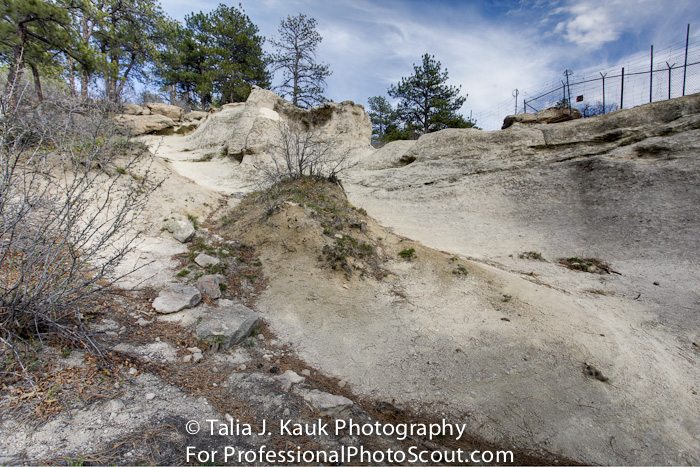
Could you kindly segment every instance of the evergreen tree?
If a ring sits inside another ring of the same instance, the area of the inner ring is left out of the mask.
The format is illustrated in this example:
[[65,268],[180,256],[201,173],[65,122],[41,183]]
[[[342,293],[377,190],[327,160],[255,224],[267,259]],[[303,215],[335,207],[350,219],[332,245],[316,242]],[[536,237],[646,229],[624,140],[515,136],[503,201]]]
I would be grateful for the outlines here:
[[204,108],[214,103],[243,102],[249,96],[252,84],[267,88],[270,84],[270,77],[267,68],[269,61],[262,48],[265,39],[258,35],[258,29],[245,14],[240,5],[238,9],[221,4],[216,10],[209,13],[199,13],[188,15],[185,19],[185,25],[171,25],[166,33],[168,45],[159,54],[156,66],[156,72],[160,78],[160,83],[165,86],[175,86],[186,102],[192,105],[198,104]]
[[32,70],[37,99],[42,99],[41,71],[55,76],[61,67],[58,57],[66,55],[87,65],[88,58],[80,46],[70,27],[71,20],[68,9],[59,3],[40,0],[5,0],[0,10],[0,60],[9,65],[5,93],[13,100],[16,89],[15,85],[20,82],[26,66]]
[[316,52],[322,38],[316,30],[316,20],[300,14],[294,17],[289,16],[282,20],[278,30],[280,38],[270,41],[278,51],[274,56],[274,72],[282,71],[282,84],[276,88],[282,97],[291,96],[293,104],[300,106],[309,107],[326,101],[323,92],[326,85],[325,79],[333,73],[329,70],[329,65],[321,63],[316,63]]
[[450,127],[473,127],[474,123],[465,119],[460,115],[456,113],[464,104],[466,97],[459,96],[461,88],[447,85],[448,75],[447,70],[442,70],[441,63],[428,54],[424,54],[422,65],[418,66],[414,64],[414,74],[406,78],[402,78],[398,85],[392,85],[388,92],[389,96],[399,99],[398,110],[399,117],[403,122],[406,128],[415,128],[423,134]]
[[157,0],[106,0],[100,7],[101,15],[99,26],[93,33],[93,39],[103,59],[100,69],[108,100],[115,102],[119,102],[126,87],[134,78],[146,82],[150,78],[147,74],[148,66],[154,59],[157,47],[164,39],[163,33],[165,16]]
[[373,138],[377,141],[383,141],[387,127],[395,121],[396,117],[395,112],[391,105],[385,97],[381,96],[376,96],[368,98],[368,103],[369,109],[368,114],[371,120],[373,128]]

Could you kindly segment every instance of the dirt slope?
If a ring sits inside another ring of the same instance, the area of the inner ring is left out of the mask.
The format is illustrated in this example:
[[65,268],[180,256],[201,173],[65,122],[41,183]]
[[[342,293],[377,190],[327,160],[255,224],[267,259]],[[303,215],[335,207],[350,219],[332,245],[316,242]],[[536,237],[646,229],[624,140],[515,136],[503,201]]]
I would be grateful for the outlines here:
[[[380,401],[392,400],[397,406],[469,423],[472,431],[503,445],[548,450],[590,463],[692,463],[696,457],[698,399],[695,393],[698,367],[678,353],[679,342],[648,328],[651,316],[643,305],[625,298],[562,290],[537,277],[469,261],[427,247],[389,232],[369,218],[359,216],[368,225],[365,232],[347,227],[323,233],[323,216],[318,215],[315,202],[279,203],[271,215],[263,204],[246,210],[237,223],[235,234],[257,248],[269,283],[257,305],[279,338],[290,343],[306,361],[347,382],[356,394]],[[323,245],[336,245],[336,235],[352,235],[360,242],[367,242],[379,253],[386,276],[379,280],[328,268]],[[573,284],[579,276],[596,276],[548,264],[549,274],[567,276]],[[399,253],[414,248],[414,256],[407,261]],[[597,368],[601,373],[598,379],[591,375]]]

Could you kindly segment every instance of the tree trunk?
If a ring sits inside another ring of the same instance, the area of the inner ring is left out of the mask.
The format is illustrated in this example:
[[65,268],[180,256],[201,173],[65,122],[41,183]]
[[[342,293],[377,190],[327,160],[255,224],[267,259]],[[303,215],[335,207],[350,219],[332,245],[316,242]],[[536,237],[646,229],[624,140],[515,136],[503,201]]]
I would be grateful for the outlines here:
[[17,86],[21,79],[24,69],[24,48],[27,38],[27,25],[23,22],[19,22],[17,28],[18,44],[12,47],[13,54],[9,69],[5,92],[8,97],[9,102],[16,103],[17,93]]
[[39,102],[43,102],[43,94],[42,90],[40,77],[39,72],[37,66],[33,63],[29,63],[29,68],[30,66],[33,76],[34,82],[36,95]]
[[68,79],[69,83],[69,91],[72,98],[76,97],[75,71],[74,62],[72,56],[67,56]]
[[81,95],[81,99],[87,101],[88,97],[89,75],[87,71],[88,70],[83,70],[80,76]]

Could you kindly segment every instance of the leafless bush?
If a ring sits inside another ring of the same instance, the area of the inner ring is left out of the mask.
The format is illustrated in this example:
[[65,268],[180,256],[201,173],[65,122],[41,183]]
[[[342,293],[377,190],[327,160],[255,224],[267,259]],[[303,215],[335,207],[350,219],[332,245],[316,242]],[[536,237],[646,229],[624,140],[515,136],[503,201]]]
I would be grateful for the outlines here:
[[287,122],[280,120],[278,124],[277,141],[269,147],[271,158],[271,164],[258,166],[265,175],[266,181],[274,183],[286,179],[296,179],[306,176],[338,182],[339,176],[351,166],[349,159],[349,150],[340,148],[333,138],[325,137],[317,130],[305,127],[304,123],[293,121]]
[[80,102],[58,93],[38,104],[23,106],[22,98],[16,101],[0,98],[0,338],[4,372],[16,370],[9,362],[22,366],[21,344],[48,338],[58,338],[63,344],[84,347],[101,356],[100,347],[88,334],[83,324],[83,317],[120,277],[115,276],[115,268],[132,248],[137,237],[133,221],[156,185],[149,180],[149,165],[141,149],[115,133],[107,108],[97,103]]

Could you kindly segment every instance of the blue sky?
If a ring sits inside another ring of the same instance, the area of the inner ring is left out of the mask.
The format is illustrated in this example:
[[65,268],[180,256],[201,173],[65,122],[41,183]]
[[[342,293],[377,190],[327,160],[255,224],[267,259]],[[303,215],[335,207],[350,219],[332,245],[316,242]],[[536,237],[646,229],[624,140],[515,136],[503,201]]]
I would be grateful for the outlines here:
[[[700,0],[526,0],[518,1],[494,0],[485,2],[462,0],[240,0],[242,7],[264,37],[274,37],[282,17],[301,13],[316,18],[323,41],[319,48],[318,59],[330,65],[333,74],[328,80],[326,96],[333,101],[351,100],[364,105],[370,96],[385,95],[390,85],[411,74],[413,63],[419,63],[423,53],[431,53],[449,72],[450,84],[462,86],[462,95],[469,94],[462,111],[467,117],[472,110],[476,116],[490,111],[512,113],[512,92],[516,87],[522,91],[532,90],[550,82],[558,82],[564,69],[570,69],[579,75],[614,67],[642,54],[648,54],[651,43],[659,50],[672,44],[684,43],[687,23],[691,23],[691,41],[700,39]],[[181,20],[192,11],[210,11],[222,2],[214,0],[161,0],[162,7],[171,17]],[[239,1],[223,3],[237,6]]]

